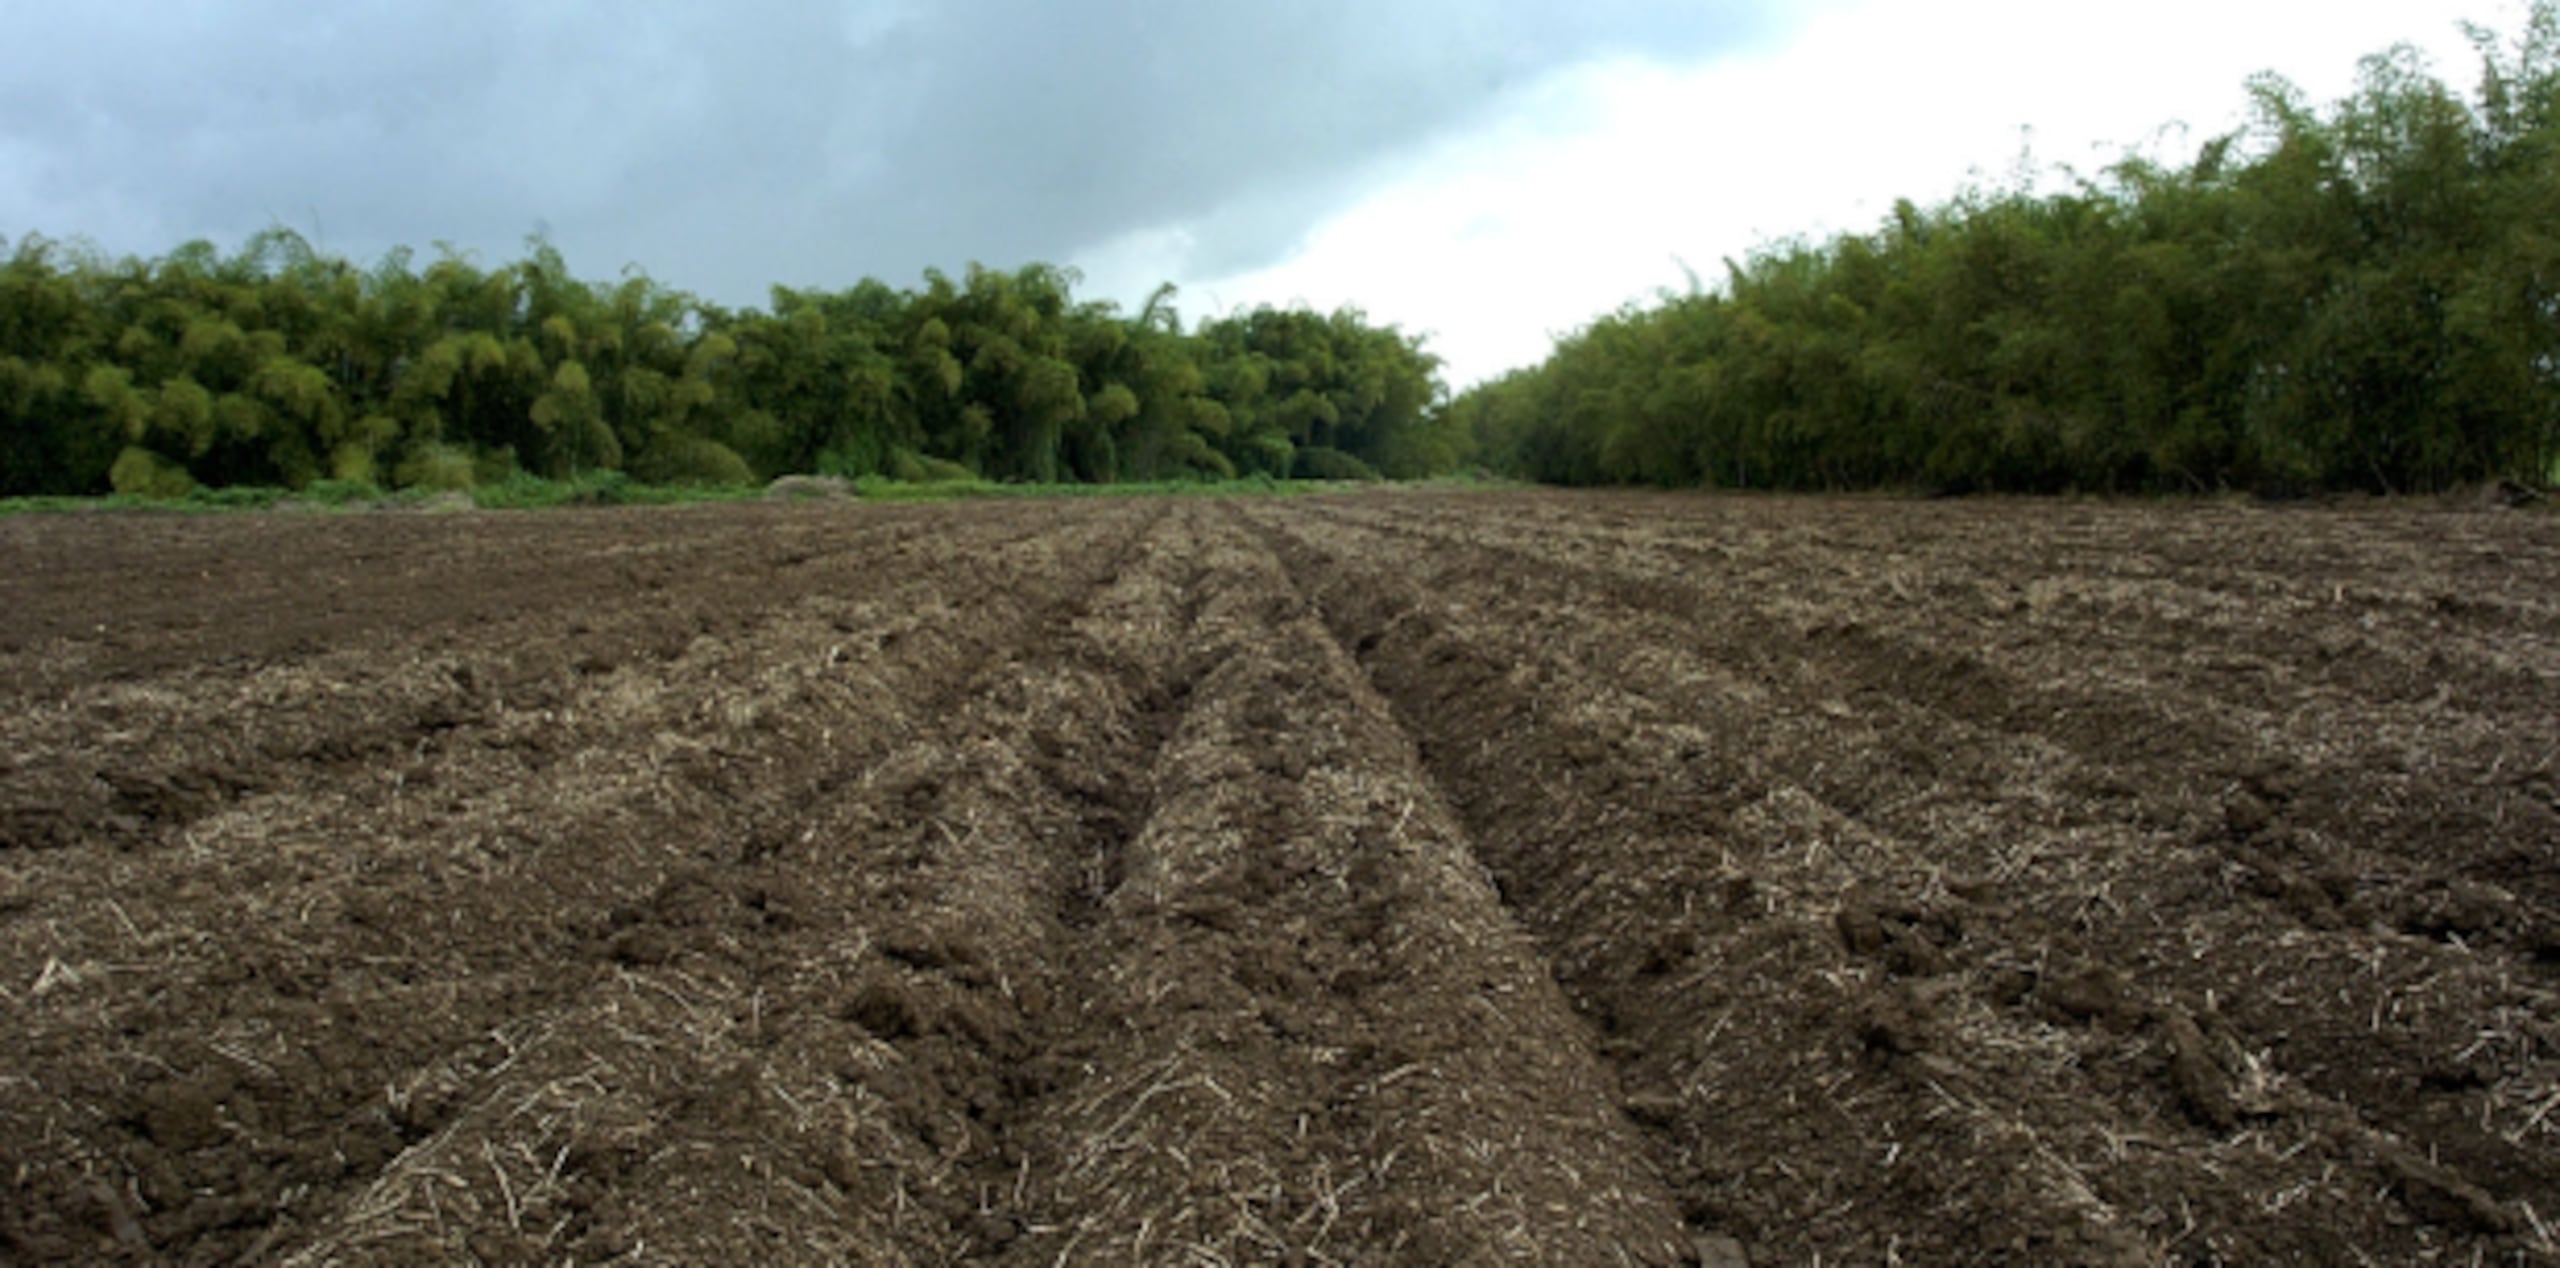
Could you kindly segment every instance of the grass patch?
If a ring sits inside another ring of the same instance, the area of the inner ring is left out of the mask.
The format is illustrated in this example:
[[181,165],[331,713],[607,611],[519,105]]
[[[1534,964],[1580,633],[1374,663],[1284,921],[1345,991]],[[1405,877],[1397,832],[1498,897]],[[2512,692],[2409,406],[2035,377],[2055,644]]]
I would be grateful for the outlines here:
[[116,493],[99,496],[35,496],[0,499],[0,514],[55,512],[137,511],[213,513],[269,510],[292,495],[290,490],[261,486],[241,486],[220,489],[198,487],[178,497],[160,497],[130,493]]
[[976,499],[1157,497],[1216,497],[1299,496],[1387,490],[1426,491],[1456,491],[1531,488],[1527,483],[1478,474],[1459,474],[1408,481],[1375,481],[1360,479],[1277,479],[1263,474],[1224,480],[1184,480],[1106,484],[1058,483],[1005,483],[974,479],[906,483],[873,475],[854,481],[863,500],[890,502],[946,501]]
[[979,479],[909,482],[868,475],[854,482],[862,499],[889,502],[951,501],[976,499],[1273,496],[1335,491],[1359,486],[1343,482],[1281,481],[1262,476],[1212,481],[1179,480],[1106,484],[1062,483],[1006,483]]
[[[1278,479],[1259,475],[1229,480],[1174,480],[1100,485],[1073,483],[1008,483],[976,479],[909,482],[868,475],[854,481],[860,500],[893,503],[1007,499],[1174,497],[1285,497],[1391,489],[1424,491],[1489,490],[1527,486],[1482,475],[1457,475],[1383,484],[1362,480]],[[226,513],[282,509],[356,511],[417,508],[444,493],[426,486],[387,491],[368,482],[321,480],[297,490],[263,486],[197,488],[178,498],[157,498],[134,494],[0,498],[0,514],[101,512]],[[487,510],[528,510],[588,506],[659,506],[748,501],[763,497],[763,485],[655,485],[638,482],[617,471],[603,471],[561,481],[517,473],[468,491],[474,507]]]
[[651,485],[634,481],[620,471],[602,471],[565,480],[553,480],[520,473],[470,491],[474,504],[482,509],[519,510],[574,506],[654,506],[750,500],[761,495],[761,485]]

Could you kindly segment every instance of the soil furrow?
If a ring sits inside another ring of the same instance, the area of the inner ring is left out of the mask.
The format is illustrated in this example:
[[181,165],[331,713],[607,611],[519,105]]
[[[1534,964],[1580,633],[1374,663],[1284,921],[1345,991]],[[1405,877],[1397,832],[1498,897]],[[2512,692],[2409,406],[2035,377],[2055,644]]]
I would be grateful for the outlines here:
[[1009,1137],[1025,1162],[1017,1262],[1400,1262],[1681,1263],[1695,1260],[1674,1209],[1635,1149],[1604,1066],[1491,891],[1386,714],[1274,565],[1225,519],[1190,515],[1196,575],[1118,608],[1107,648],[1140,675],[1168,673],[1180,714],[1145,780],[1146,816],[1122,846],[1117,882],[1074,927],[1065,977],[1077,990],[1071,1024],[1043,1029],[1047,1066],[1064,1072]]
[[[0,762],[0,848],[149,847],[179,838],[191,824],[262,794],[288,798],[362,791],[383,771],[443,748],[484,743],[512,719],[577,715],[614,686],[611,675],[627,667],[673,666],[696,641],[753,643],[757,624],[795,615],[796,598],[724,604],[691,588],[634,588],[651,600],[582,607],[573,601],[459,650],[433,628],[367,644],[238,670],[196,668],[76,691],[0,720],[0,738],[10,752],[45,755],[41,762]],[[795,578],[843,603],[915,577],[944,546],[912,532],[863,533],[827,553],[857,553],[862,562],[813,569],[815,546],[788,547],[809,557]]]
[[[724,605],[768,588],[776,576],[834,559],[871,541],[902,541],[933,530],[948,514],[931,507],[757,507],[666,511],[604,510],[552,513],[113,517],[108,531],[73,517],[19,516],[0,524],[0,553],[13,567],[0,573],[0,687],[29,702],[87,683],[130,681],[178,670],[286,662],[362,641],[418,641],[433,650],[477,644],[495,628],[523,630],[519,643],[547,644],[565,617],[588,611],[614,618],[646,615],[652,606]],[[654,605],[623,604],[634,594],[650,595]]]
[[[1966,774],[1985,729],[1932,727],[1941,757],[1913,749],[1910,770],[1872,764],[1915,738],[1856,727],[1827,744],[1819,674],[1760,673],[1737,685],[1719,666],[1683,663],[1696,639],[1622,622],[1623,597],[1605,587],[1576,600],[1540,560],[1467,548],[1425,528],[1429,549],[1396,547],[1370,524],[1348,537],[1300,514],[1283,523],[1301,575],[1323,576],[1327,616],[1429,745],[1424,752],[1585,1009],[1597,1018],[1717,1015],[1745,1030],[1702,1053],[1694,1033],[1655,1031],[1627,1042],[1631,1085],[1667,1088],[1663,1113],[1695,1179],[1689,1197],[1715,1203],[1796,1254],[1930,1245],[1954,1210],[2054,1252],[2146,1254],[2139,1232],[2170,1238],[2139,1202],[2187,1181],[2105,1137],[2259,1136],[2273,1145],[2236,1151],[2255,1187],[2286,1194],[2299,1170],[2249,1155],[2284,1152],[2320,1180],[2330,1163],[2358,1166],[2388,1189],[2404,1145],[2367,1137],[2354,1118],[2389,1102],[2356,1095],[2353,1110],[2315,1098],[2251,1125],[2267,1080],[2323,1075],[2317,1044],[2279,1050],[2288,1025],[2316,1041],[2323,1011],[2303,1003],[2223,1015],[2247,988],[2263,943],[2211,946],[2222,927],[2159,928],[2141,955],[2079,967],[2142,921],[2142,911],[2075,912],[2057,927],[2026,915],[2081,865],[2044,877],[2001,877],[1945,831],[2025,833],[2081,853],[2117,834],[2039,829],[2035,803],[1964,807],[1966,799],[2036,793],[1996,769]],[[2516,1197],[2545,1186],[2537,1164],[2482,1131],[2403,1111],[2391,1122],[2431,1145],[2470,1144],[2468,1172]],[[1853,834],[1787,808],[1857,800],[1855,775],[1829,781],[1840,791],[1809,802],[1770,773],[1820,774],[1826,760],[1882,778],[1860,813],[1889,835]],[[1913,1188],[1825,1135],[1893,1128],[1898,1119],[1920,1176],[1962,1175],[1964,1189]],[[1748,1169],[1694,1151],[1738,1129],[1795,1170],[1758,1194]],[[2506,1008],[2502,975],[2414,952],[2394,962],[2459,974],[2457,997]],[[1744,1062],[1799,1072],[1766,1090],[1784,1104],[1700,1080],[1739,1052]],[[2155,870],[2125,878],[2173,911],[2228,897]],[[2243,1203],[2204,1242],[2275,1251]],[[1781,671],[1789,652],[1710,636],[1703,645]],[[1926,1194],[1938,1221],[1897,1230],[1891,1212]],[[2513,1216],[2467,1206],[2456,1230],[2505,1227]],[[2318,1227],[2292,1253],[2345,1253]],[[1609,938],[1601,927],[1664,931],[1652,937]],[[2032,1159],[2025,1168],[1994,1165],[2000,1150]],[[2360,1195],[2335,1185],[2327,1195],[2351,1206]],[[1806,1102],[1838,1115],[1826,1130]]]
[[[1765,679],[1799,670],[1835,683],[1828,695],[1844,710],[1871,710],[1878,695],[1902,698],[1986,735],[2043,737],[2075,758],[2086,800],[2145,794],[2160,813],[2192,821],[2207,844],[2222,838],[2227,820],[2272,822],[2275,833],[2239,832],[2231,858],[2295,908],[2335,905],[2311,895],[2321,887],[2423,933],[2456,876],[2497,883],[2535,907],[2560,908],[2560,869],[2543,866],[2560,827],[2547,755],[2560,748],[2560,716],[2534,706],[2560,678],[2560,654],[2515,647],[2468,676],[2396,668],[2363,678],[2368,688],[2346,698],[2312,671],[2240,687],[2227,675],[2178,673],[2183,663],[2231,664],[2218,645],[2129,660],[2116,626],[2040,621],[2022,630],[2012,621],[1896,600],[1900,579],[1828,595],[1813,581],[1780,592],[1714,576],[1643,567],[1636,549],[1599,556],[1478,530],[1465,544],[1502,552],[1523,569],[1564,577],[1627,611],[1665,614],[1713,641],[1721,664]],[[2373,652],[2369,620],[2297,632],[2282,639],[2295,659],[2323,665]],[[2462,931],[2470,941],[2504,940],[2533,955],[2560,941],[2560,927],[2510,917]],[[1444,545],[1456,544],[1445,530],[1408,521],[1371,527]],[[2448,781],[2436,777],[2442,766],[2484,771],[2479,779]],[[2460,857],[2445,856],[2446,839],[2464,843]],[[2271,835],[2283,846],[2273,852],[2253,838]]]
[[[122,883],[102,896],[70,856],[39,854],[22,890],[36,913],[79,913],[14,928],[44,936],[29,952],[89,987],[57,992],[29,1016],[32,1084],[66,1090],[89,1082],[128,1086],[91,1125],[66,1147],[54,1182],[77,1192],[71,1171],[126,1175],[146,1238],[211,1246],[323,1210],[330,1189],[363,1180],[363,1159],[443,1128],[493,1067],[515,1059],[505,1034],[535,1027],[613,971],[662,959],[645,916],[672,874],[753,860],[796,831],[808,804],[883,749],[872,728],[930,729],[932,713],[900,723],[897,706],[982,656],[991,636],[1039,619],[1039,594],[1074,598],[1083,575],[1047,547],[1008,562],[994,551],[969,607],[941,606],[928,588],[891,601],[809,606],[734,644],[711,638],[665,666],[609,677],[575,722],[547,710],[496,728],[511,742],[430,753],[386,801],[340,795],[297,803],[313,819],[246,809],[211,819],[146,891]],[[103,1071],[75,1059],[101,1027],[139,1035]],[[84,1001],[115,977],[160,979],[159,989],[87,1012]],[[388,1003],[414,1024],[353,1026]],[[877,659],[847,660],[845,643],[889,646]],[[599,747],[606,733],[654,737],[619,751]],[[193,1035],[188,1018],[222,1019]],[[264,1183],[244,1155],[279,1177]]]
[[2560,519],[2418,507],[1403,493],[1348,498],[433,516],[13,518],[0,531],[0,881],[0,1261],[33,1263],[286,1261],[935,1263],[2560,1262],[2560,725],[2544,700],[2560,677]]

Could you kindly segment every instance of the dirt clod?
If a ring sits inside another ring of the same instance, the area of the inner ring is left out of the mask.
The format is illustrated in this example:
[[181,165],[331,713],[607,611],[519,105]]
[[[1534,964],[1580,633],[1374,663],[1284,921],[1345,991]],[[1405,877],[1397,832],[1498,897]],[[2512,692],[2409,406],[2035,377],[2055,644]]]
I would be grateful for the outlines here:
[[1727,1235],[1711,1233],[1694,1233],[1691,1237],[1692,1262],[1699,1268],[1750,1268],[1751,1261],[1744,1245],[1739,1239]]
[[2155,1019],[2167,1057],[2167,1076],[2182,1108],[2199,1124],[2215,1131],[2229,1131],[2239,1122],[2240,1112],[2231,1077],[2216,1061],[2201,1028],[2185,1010],[2173,1006],[2162,1010]]
[[875,981],[860,987],[847,1003],[845,1015],[875,1037],[890,1040],[913,1038],[923,1033],[924,1023],[912,995],[894,983]]
[[2403,1148],[2386,1149],[2382,1165],[2395,1184],[2400,1199],[2412,1214],[2425,1221],[2461,1231],[2494,1234],[2513,1232],[2519,1221],[2481,1187],[2448,1168]]
[[2040,999],[2061,1018],[2072,1021],[2124,1024],[2139,1016],[2141,1010],[2131,982],[2121,970],[2104,964],[2081,964],[2046,976],[2037,988]]
[[1936,1037],[1936,1029],[1925,1001],[1908,988],[1898,987],[1873,991],[1859,1005],[1855,1023],[1858,1039],[1872,1052],[1897,1056],[1924,1052],[1932,1046]]

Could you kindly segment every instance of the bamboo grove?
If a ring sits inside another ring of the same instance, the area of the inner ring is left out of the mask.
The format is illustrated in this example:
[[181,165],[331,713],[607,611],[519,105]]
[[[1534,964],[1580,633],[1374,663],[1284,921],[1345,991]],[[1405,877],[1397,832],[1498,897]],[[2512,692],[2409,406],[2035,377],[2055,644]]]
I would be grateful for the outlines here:
[[2484,68],[2476,95],[2457,96],[2405,48],[2365,60],[2350,98],[2318,111],[2282,80],[2254,81],[2255,126],[2207,141],[2183,167],[2132,157],[2062,193],[2036,194],[2028,180],[1924,210],[1904,201],[1875,233],[1779,245],[1728,266],[1721,284],[1616,313],[1561,341],[1550,360],[1462,395],[1452,411],[1488,462],[1544,481],[1808,489],[1890,486],[1946,490],[2425,490],[2497,478],[2546,484],[2560,461],[2560,19],[2544,0],[2515,40],[2472,29]]
[[199,241],[158,260],[113,259],[30,236],[0,266],[0,494],[181,493],[195,486],[359,484],[461,488],[520,472],[555,479],[615,470],[649,483],[736,484],[787,472],[1045,482],[1431,474],[1459,460],[1439,426],[1437,362],[1416,339],[1350,311],[1255,309],[1185,328],[1164,287],[1135,315],[1072,296],[1073,272],[1049,266],[929,274],[915,291],[867,281],[839,293],[773,290],[770,310],[724,310],[634,272],[609,285],[575,279],[556,249],[536,239],[523,260],[489,269],[450,249],[422,268],[402,250],[363,270],[277,228],[228,255]]
[[157,260],[119,259],[30,235],[0,249],[0,494],[181,493],[199,485],[464,487],[520,472],[552,479],[615,471],[648,483],[738,484],[789,472],[1034,482],[1431,475],[1471,467],[1548,482],[1794,489],[2418,491],[2499,478],[2540,485],[2560,478],[2560,0],[2537,0],[2516,36],[2473,29],[2481,77],[2466,97],[2403,48],[2368,58],[2348,98],[2319,109],[2272,76],[2251,83],[2255,122],[2173,163],[2137,154],[2055,193],[2030,175],[1925,209],[1906,201],[1874,232],[1775,244],[1727,266],[1719,282],[1623,309],[1561,340],[1548,360],[1449,398],[1423,340],[1351,310],[1256,309],[1186,326],[1163,287],[1136,312],[1073,297],[1074,271],[1041,264],[827,292],[774,289],[768,309],[727,310],[630,271],[612,284],[578,280],[547,241],[494,269],[447,248],[423,265],[403,249],[364,269],[272,228],[231,255],[198,241]]

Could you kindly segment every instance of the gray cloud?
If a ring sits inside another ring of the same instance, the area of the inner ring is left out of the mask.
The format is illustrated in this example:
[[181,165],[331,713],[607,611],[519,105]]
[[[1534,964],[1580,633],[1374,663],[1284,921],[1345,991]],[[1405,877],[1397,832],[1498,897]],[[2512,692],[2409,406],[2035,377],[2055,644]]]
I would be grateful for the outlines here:
[[760,302],[767,283],[836,287],[870,274],[905,283],[925,267],[1060,259],[1121,233],[1179,221],[1202,226],[1193,265],[1208,274],[1276,261],[1318,217],[1354,198],[1394,155],[1488,117],[1548,72],[1607,54],[1696,62],[1769,34],[1765,6],[1649,0],[1265,0],[1255,3],[1155,0],[788,0],[751,4],[473,0],[99,0],[74,6],[0,0],[0,235],[89,236],[112,251],[155,254],[196,236],[228,246],[277,221],[355,257],[442,240],[506,260],[529,230],[546,228],[582,274],[601,277],[631,260],[670,282],[730,303]]

